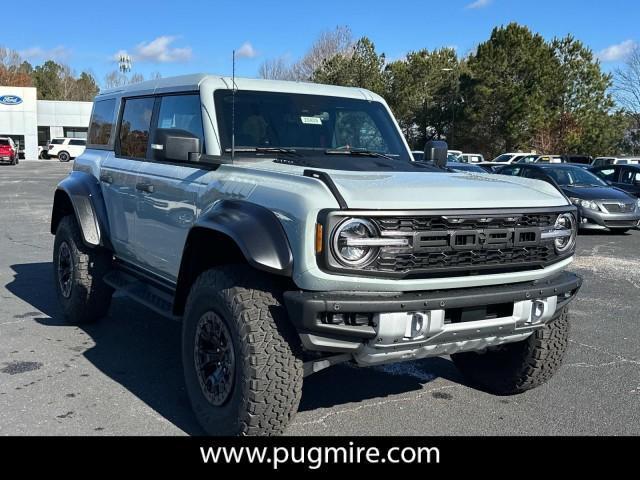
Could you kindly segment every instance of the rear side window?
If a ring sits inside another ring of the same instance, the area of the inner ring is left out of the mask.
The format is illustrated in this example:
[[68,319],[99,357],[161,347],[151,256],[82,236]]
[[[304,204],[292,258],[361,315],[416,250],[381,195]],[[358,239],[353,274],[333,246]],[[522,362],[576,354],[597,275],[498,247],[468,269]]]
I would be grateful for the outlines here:
[[6,145],[4,146],[10,145],[10,143],[8,139],[0,139],[0,145]]
[[86,145],[86,141],[81,139],[73,139],[69,141],[70,146],[71,145],[78,146],[84,146]]
[[629,184],[633,184],[636,182],[640,181],[640,172],[635,171],[630,168],[625,168],[627,169],[624,169],[621,175],[621,180],[620,178],[621,183]]
[[522,167],[505,167],[499,171],[500,174],[505,175],[513,176],[517,176],[520,174],[521,168]]
[[106,146],[110,144],[114,120],[116,104],[116,99],[109,99],[95,102],[91,117],[88,138],[88,143],[93,145],[102,146]]
[[154,104],[154,98],[150,97],[126,99],[125,102],[119,131],[119,155],[124,157],[140,159],[146,159],[150,127]]
[[615,181],[616,177],[616,172],[615,168],[604,168],[606,169],[602,169],[595,172],[594,173],[600,177],[606,180],[613,181]]

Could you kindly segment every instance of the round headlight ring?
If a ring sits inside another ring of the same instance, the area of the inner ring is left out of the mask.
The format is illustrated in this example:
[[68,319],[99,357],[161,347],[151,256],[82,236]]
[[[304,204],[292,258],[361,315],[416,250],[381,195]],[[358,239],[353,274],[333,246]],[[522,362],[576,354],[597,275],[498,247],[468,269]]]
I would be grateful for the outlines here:
[[562,254],[566,253],[574,248],[576,242],[577,232],[577,224],[575,216],[571,213],[562,213],[556,218],[555,228],[564,228],[570,230],[571,233],[569,237],[562,237],[556,238],[554,242],[556,251],[558,254]]
[[333,234],[331,243],[334,256],[338,262],[344,266],[352,268],[357,267],[363,267],[371,263],[377,255],[379,249],[376,247],[347,247],[344,241],[347,236],[354,238],[372,238],[377,237],[378,233],[374,224],[369,220],[358,218],[347,218],[337,226]]

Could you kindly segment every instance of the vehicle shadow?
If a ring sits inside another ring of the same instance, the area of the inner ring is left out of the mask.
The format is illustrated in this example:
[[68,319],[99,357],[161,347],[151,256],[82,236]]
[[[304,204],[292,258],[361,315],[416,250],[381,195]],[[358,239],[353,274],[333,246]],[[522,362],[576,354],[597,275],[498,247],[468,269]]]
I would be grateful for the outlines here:
[[[11,265],[15,274],[14,279],[6,286],[7,290],[47,316],[34,319],[43,326],[79,328],[91,337],[95,345],[82,353],[98,370],[124,387],[177,427],[191,435],[204,434],[191,410],[183,380],[180,349],[181,328],[179,323],[166,320],[126,298],[115,296],[108,316],[97,323],[76,327],[67,325],[60,311],[52,281],[53,267],[51,262]],[[422,389],[425,384],[439,377],[446,378],[458,383],[464,382],[450,360],[434,358],[386,367],[360,368],[343,365],[331,368],[305,379],[299,411],[310,411],[342,404],[381,398]]]

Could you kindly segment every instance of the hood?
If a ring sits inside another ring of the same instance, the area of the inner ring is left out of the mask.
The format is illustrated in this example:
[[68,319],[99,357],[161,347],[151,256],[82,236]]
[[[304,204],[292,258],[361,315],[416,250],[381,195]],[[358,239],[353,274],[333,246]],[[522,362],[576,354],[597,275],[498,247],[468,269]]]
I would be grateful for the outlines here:
[[566,186],[561,188],[567,196],[587,200],[608,200],[629,201],[633,199],[626,193],[613,187],[597,186],[599,187],[576,187]]
[[543,181],[484,173],[465,172],[455,173],[445,172],[431,168],[419,168],[410,164],[407,168],[394,171],[351,171],[302,166],[265,160],[258,162],[250,162],[243,165],[249,168],[291,175],[302,175],[307,168],[328,173],[347,204],[348,208],[359,209],[415,210],[420,209],[461,209],[550,207],[570,205],[568,200],[553,186]]
[[349,208],[372,209],[462,209],[495,208],[514,208],[562,206],[569,204],[562,194],[552,186],[541,181],[479,173],[413,172],[397,172],[393,173],[363,172],[356,174],[333,171],[328,171]]

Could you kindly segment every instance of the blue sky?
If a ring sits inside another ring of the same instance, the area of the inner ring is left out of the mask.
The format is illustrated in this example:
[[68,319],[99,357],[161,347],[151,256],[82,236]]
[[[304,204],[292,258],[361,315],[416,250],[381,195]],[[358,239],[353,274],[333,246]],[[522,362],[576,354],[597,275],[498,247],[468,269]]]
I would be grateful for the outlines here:
[[134,57],[134,71],[147,75],[156,71],[165,76],[196,72],[231,73],[231,50],[236,49],[244,53],[237,65],[237,75],[255,76],[263,59],[285,55],[293,59],[304,53],[321,31],[348,24],[355,37],[368,36],[389,59],[401,58],[407,51],[453,45],[462,56],[488,37],[493,27],[514,21],[526,25],[547,38],[571,33],[599,54],[605,70],[610,71],[618,65],[626,52],[640,40],[640,2],[633,0],[459,0],[362,1],[332,0],[313,1],[227,0],[136,1],[112,0],[105,2],[66,0],[54,7],[49,1],[24,1],[10,4],[18,13],[19,22],[4,22],[0,35],[0,45],[17,50],[35,65],[50,57],[69,64],[77,71],[91,70],[101,82],[106,74],[116,68],[113,56],[124,50]]

